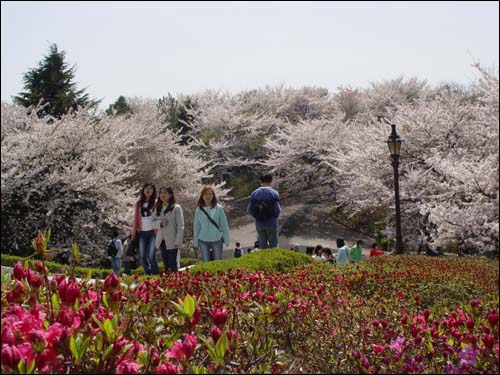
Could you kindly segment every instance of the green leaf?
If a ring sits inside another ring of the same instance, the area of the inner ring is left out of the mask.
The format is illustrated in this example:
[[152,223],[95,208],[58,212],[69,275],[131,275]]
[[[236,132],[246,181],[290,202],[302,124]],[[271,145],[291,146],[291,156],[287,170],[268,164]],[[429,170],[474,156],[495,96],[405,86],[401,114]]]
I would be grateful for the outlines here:
[[184,314],[184,310],[182,305],[173,301],[171,303],[175,306],[176,310],[181,314]]
[[227,339],[226,332],[224,332],[219,338],[215,346],[215,350],[217,359],[216,364],[221,366],[224,362],[224,357],[226,352],[227,346]]
[[102,297],[102,301],[103,303],[106,308],[109,308],[109,302],[110,298],[108,293],[107,292],[103,292]]
[[74,259],[78,262],[80,262],[80,254],[79,249],[77,243],[73,243],[72,246],[72,251]]
[[70,350],[75,360],[75,364],[79,364],[80,360],[79,353],[77,346],[75,337],[73,336],[71,336],[70,341]]
[[196,303],[192,296],[189,294],[188,293],[184,299],[183,306],[183,308],[184,314],[188,316],[188,318],[191,318],[193,315],[196,308]]
[[[35,369],[35,361],[33,358],[28,364],[28,359],[21,359],[17,365],[17,369],[19,372],[19,374],[32,374],[34,369]],[[28,365],[26,368],[26,364]]]
[[21,374],[25,374],[26,372],[26,361],[25,359],[21,359],[17,365],[18,373]]
[[106,349],[103,354],[103,358],[107,358],[111,352],[113,350],[114,346],[112,343],[111,345],[109,345]]
[[96,342],[95,346],[97,351],[100,352],[102,351],[103,345],[103,339],[101,331],[96,334]]
[[84,338],[80,335],[79,335],[75,337],[71,335],[70,342],[70,350],[75,360],[75,364],[78,365],[80,364],[85,354],[88,345],[90,341],[91,337]]
[[104,332],[108,341],[109,342],[113,342],[114,334],[113,324],[112,324],[111,320],[107,319],[103,322]]
[[59,309],[60,306],[59,302],[59,298],[57,293],[53,293],[51,297],[52,305],[55,309]]
[[47,243],[50,241],[51,233],[51,229],[50,226],[47,230],[46,237],[45,235]]
[[207,369],[204,367],[192,365],[192,366],[189,367],[188,372],[188,373],[193,374],[207,374],[209,373]]
[[29,366],[28,364],[27,374],[31,374],[33,373],[35,368],[35,364],[36,364],[34,359],[32,359],[29,364]]
[[116,314],[115,313],[111,321],[113,329],[113,331],[116,331],[118,326],[118,315]]
[[430,351],[432,351],[433,347],[433,345],[431,341],[429,341],[431,340],[427,341],[426,346],[427,344],[427,349]]
[[200,337],[200,342],[201,340],[206,347],[209,355],[209,356],[214,363],[218,362],[217,361],[217,356],[215,347],[207,340],[203,337]]

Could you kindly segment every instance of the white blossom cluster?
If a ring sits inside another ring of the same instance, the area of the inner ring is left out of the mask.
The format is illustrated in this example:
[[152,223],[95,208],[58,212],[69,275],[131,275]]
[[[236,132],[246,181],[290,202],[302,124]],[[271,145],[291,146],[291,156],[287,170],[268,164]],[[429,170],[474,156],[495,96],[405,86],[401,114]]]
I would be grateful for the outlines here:
[[433,88],[424,81],[402,78],[373,84],[367,89],[340,88],[333,94],[322,88],[291,89],[280,86],[231,94],[226,92],[208,91],[191,96],[193,105],[186,109],[192,121],[187,124],[190,143],[183,147],[160,112],[155,99],[126,98],[133,112],[124,116],[106,116],[82,111],[49,121],[25,114],[25,109],[2,103],[2,244],[25,241],[37,227],[53,226],[53,233],[63,239],[87,244],[94,243],[110,226],[130,227],[132,219],[132,206],[144,181],[153,181],[158,186],[172,186],[185,210],[188,227],[196,197],[204,180],[215,181],[218,197],[226,198],[225,180],[234,174],[268,171],[275,173],[282,189],[332,206],[348,208],[353,215],[385,210],[388,225],[394,225],[394,176],[386,140],[394,123],[403,141],[399,166],[403,235],[404,240],[424,238],[435,246],[453,246],[472,253],[498,253],[499,148],[498,137],[498,72],[488,72],[476,65],[479,77],[476,83],[467,88],[445,85]]
[[[498,254],[499,206],[498,77],[481,70],[481,78],[468,94],[430,88],[409,80],[411,90],[401,90],[401,85],[407,86],[408,82],[399,81],[392,85],[385,84],[357,95],[356,115],[344,124],[337,119],[306,121],[297,126],[291,126],[276,133],[274,139],[268,139],[266,145],[270,150],[268,165],[277,173],[285,172],[287,181],[307,195],[323,194],[317,187],[327,182],[335,191],[336,203],[350,208],[355,215],[381,206],[389,207],[388,213],[394,218],[394,177],[386,141],[390,133],[389,123],[395,124],[403,142],[400,161],[400,187],[404,237],[408,240],[424,238],[436,246],[452,245],[473,253]],[[308,176],[317,176],[312,181]],[[412,94],[401,94],[407,91]]]
[[[130,234],[133,218],[133,206],[145,181],[151,181],[156,184],[158,191],[161,186],[171,186],[177,194],[177,200],[183,205],[188,220],[193,210],[196,198],[202,186],[202,179],[208,175],[207,163],[196,157],[189,148],[180,146],[175,135],[163,126],[154,101],[133,98],[129,100],[134,113],[129,116],[107,116],[82,110],[59,119],[41,119],[16,106],[2,103],[1,129],[2,133],[1,182],[2,226],[2,246],[13,250],[17,247],[27,250],[36,230],[51,227],[55,247],[68,248],[72,242],[78,242],[83,254],[93,255],[103,251],[105,241],[109,238],[111,226],[121,228],[122,235]],[[216,187],[220,196],[224,197],[226,190]]]

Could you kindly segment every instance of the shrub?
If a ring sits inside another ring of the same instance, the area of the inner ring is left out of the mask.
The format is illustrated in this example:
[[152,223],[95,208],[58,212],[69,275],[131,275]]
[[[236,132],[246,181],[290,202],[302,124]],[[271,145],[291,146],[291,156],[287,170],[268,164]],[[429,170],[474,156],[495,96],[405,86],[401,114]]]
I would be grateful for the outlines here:
[[296,266],[309,264],[315,262],[311,257],[304,254],[289,250],[277,248],[273,249],[256,251],[238,258],[234,258],[204,263],[201,263],[191,269],[191,272],[224,272],[230,269],[240,269],[246,272],[263,271],[267,273],[273,273],[277,272],[284,273],[291,272]]

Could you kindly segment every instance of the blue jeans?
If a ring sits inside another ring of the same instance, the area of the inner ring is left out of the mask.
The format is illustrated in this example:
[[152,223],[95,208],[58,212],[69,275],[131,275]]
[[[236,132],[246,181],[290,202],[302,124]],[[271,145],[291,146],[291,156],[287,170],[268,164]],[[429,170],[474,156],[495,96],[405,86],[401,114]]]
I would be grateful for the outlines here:
[[123,262],[124,269],[124,273],[127,275],[131,275],[131,263],[130,261],[127,261]]
[[166,272],[169,268],[172,272],[177,272],[178,270],[178,258],[177,260],[179,250],[175,248],[173,249],[167,249],[164,241],[161,242],[160,248],[163,260],[163,262],[165,266],[165,270]]
[[210,259],[210,249],[212,249],[213,255],[214,260],[222,260],[223,240],[224,239],[220,239],[220,240],[213,242],[207,242],[200,240],[199,241],[199,245],[202,257],[202,261],[207,263]]
[[156,257],[155,238],[156,238],[154,230],[139,232],[139,255],[140,263],[142,266],[146,275],[157,274],[159,273],[157,260]]
[[121,271],[121,258],[117,256],[112,256],[111,258],[112,268],[114,273],[118,276],[120,275]]
[[261,249],[265,249],[277,247],[278,243],[277,232],[277,227],[272,226],[256,226],[257,236],[258,234],[259,248]]

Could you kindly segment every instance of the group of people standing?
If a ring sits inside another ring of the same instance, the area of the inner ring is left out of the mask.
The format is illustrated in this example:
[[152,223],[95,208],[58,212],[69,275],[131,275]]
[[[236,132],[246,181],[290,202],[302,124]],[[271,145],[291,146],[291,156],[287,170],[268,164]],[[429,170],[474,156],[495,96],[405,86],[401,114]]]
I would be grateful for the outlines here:
[[159,269],[156,254],[157,249],[160,250],[165,267],[173,272],[177,271],[179,267],[179,248],[183,245],[184,227],[184,219],[182,207],[176,202],[174,190],[170,187],[160,187],[158,200],[156,197],[156,188],[154,184],[147,182],[143,187],[139,198],[134,207],[134,218],[130,238],[131,241],[138,241],[139,246],[139,262],[147,275],[159,273]]
[[[363,240],[358,240],[351,248],[346,244],[344,239],[339,238],[336,240],[337,252],[334,256],[331,249],[325,248],[321,245],[317,245],[315,248],[311,247],[306,248],[306,254],[310,255],[315,259],[321,261],[327,261],[331,263],[335,263],[339,266],[349,263],[355,263],[362,260],[362,248]],[[384,254],[384,251],[377,249],[377,243],[374,243],[370,251],[370,257],[376,256]]]
[[[131,233],[127,241],[129,246],[131,242],[138,241],[139,255],[139,263],[143,268],[146,275],[159,274],[159,269],[156,253],[160,250],[166,270],[177,272],[179,268],[180,248],[183,244],[184,232],[184,221],[183,208],[176,202],[174,190],[170,187],[160,187],[158,199],[155,185],[147,181],[141,189],[140,196],[134,207],[134,218]],[[223,207],[219,204],[214,189],[209,186],[204,186],[200,193],[196,205],[193,226],[193,246],[200,251],[203,262],[222,259],[223,246],[229,246],[230,238],[228,221]],[[277,246],[277,220],[281,211],[278,192],[271,187],[272,175],[266,175],[261,177],[262,186],[253,192],[247,210],[255,218],[260,248],[271,248]],[[111,255],[112,267],[114,272],[119,275],[121,271],[121,260],[126,258],[126,247],[118,237],[118,232],[114,231],[111,241],[117,250],[116,255]],[[127,263],[126,271],[130,272],[130,267]]]
[[[134,219],[128,245],[134,241],[138,242],[139,254],[139,263],[143,268],[146,275],[159,274],[159,269],[156,253],[159,248],[166,271],[177,272],[179,268],[180,251],[184,238],[184,218],[182,206],[177,203],[173,189],[169,187],[160,187],[158,199],[155,184],[148,182],[142,187],[139,199],[134,206]],[[230,242],[229,226],[224,209],[218,202],[215,192],[212,187],[206,186],[201,189],[196,205],[193,226],[193,246],[200,251],[203,263],[212,260],[221,260],[223,256],[223,246],[228,247]],[[268,174],[261,176],[261,186],[252,192],[246,211],[255,219],[258,240],[255,246],[261,249],[273,248],[278,246],[278,219],[281,212],[279,195],[278,191],[272,188],[272,175]],[[362,241],[357,241],[356,245],[349,249],[343,239],[337,239],[338,253],[334,259],[330,249],[329,261],[334,261],[340,266],[350,262],[356,262],[361,260],[361,247]],[[121,259],[126,257],[126,247],[118,237],[118,232],[114,231],[111,242],[117,248],[116,255],[111,256],[113,272],[119,275],[121,271]],[[316,246],[316,256],[321,259],[323,250],[322,246]],[[126,273],[130,274],[130,264],[126,264]],[[241,250],[234,255],[242,256]],[[328,257],[328,252],[324,250],[324,255]]]

